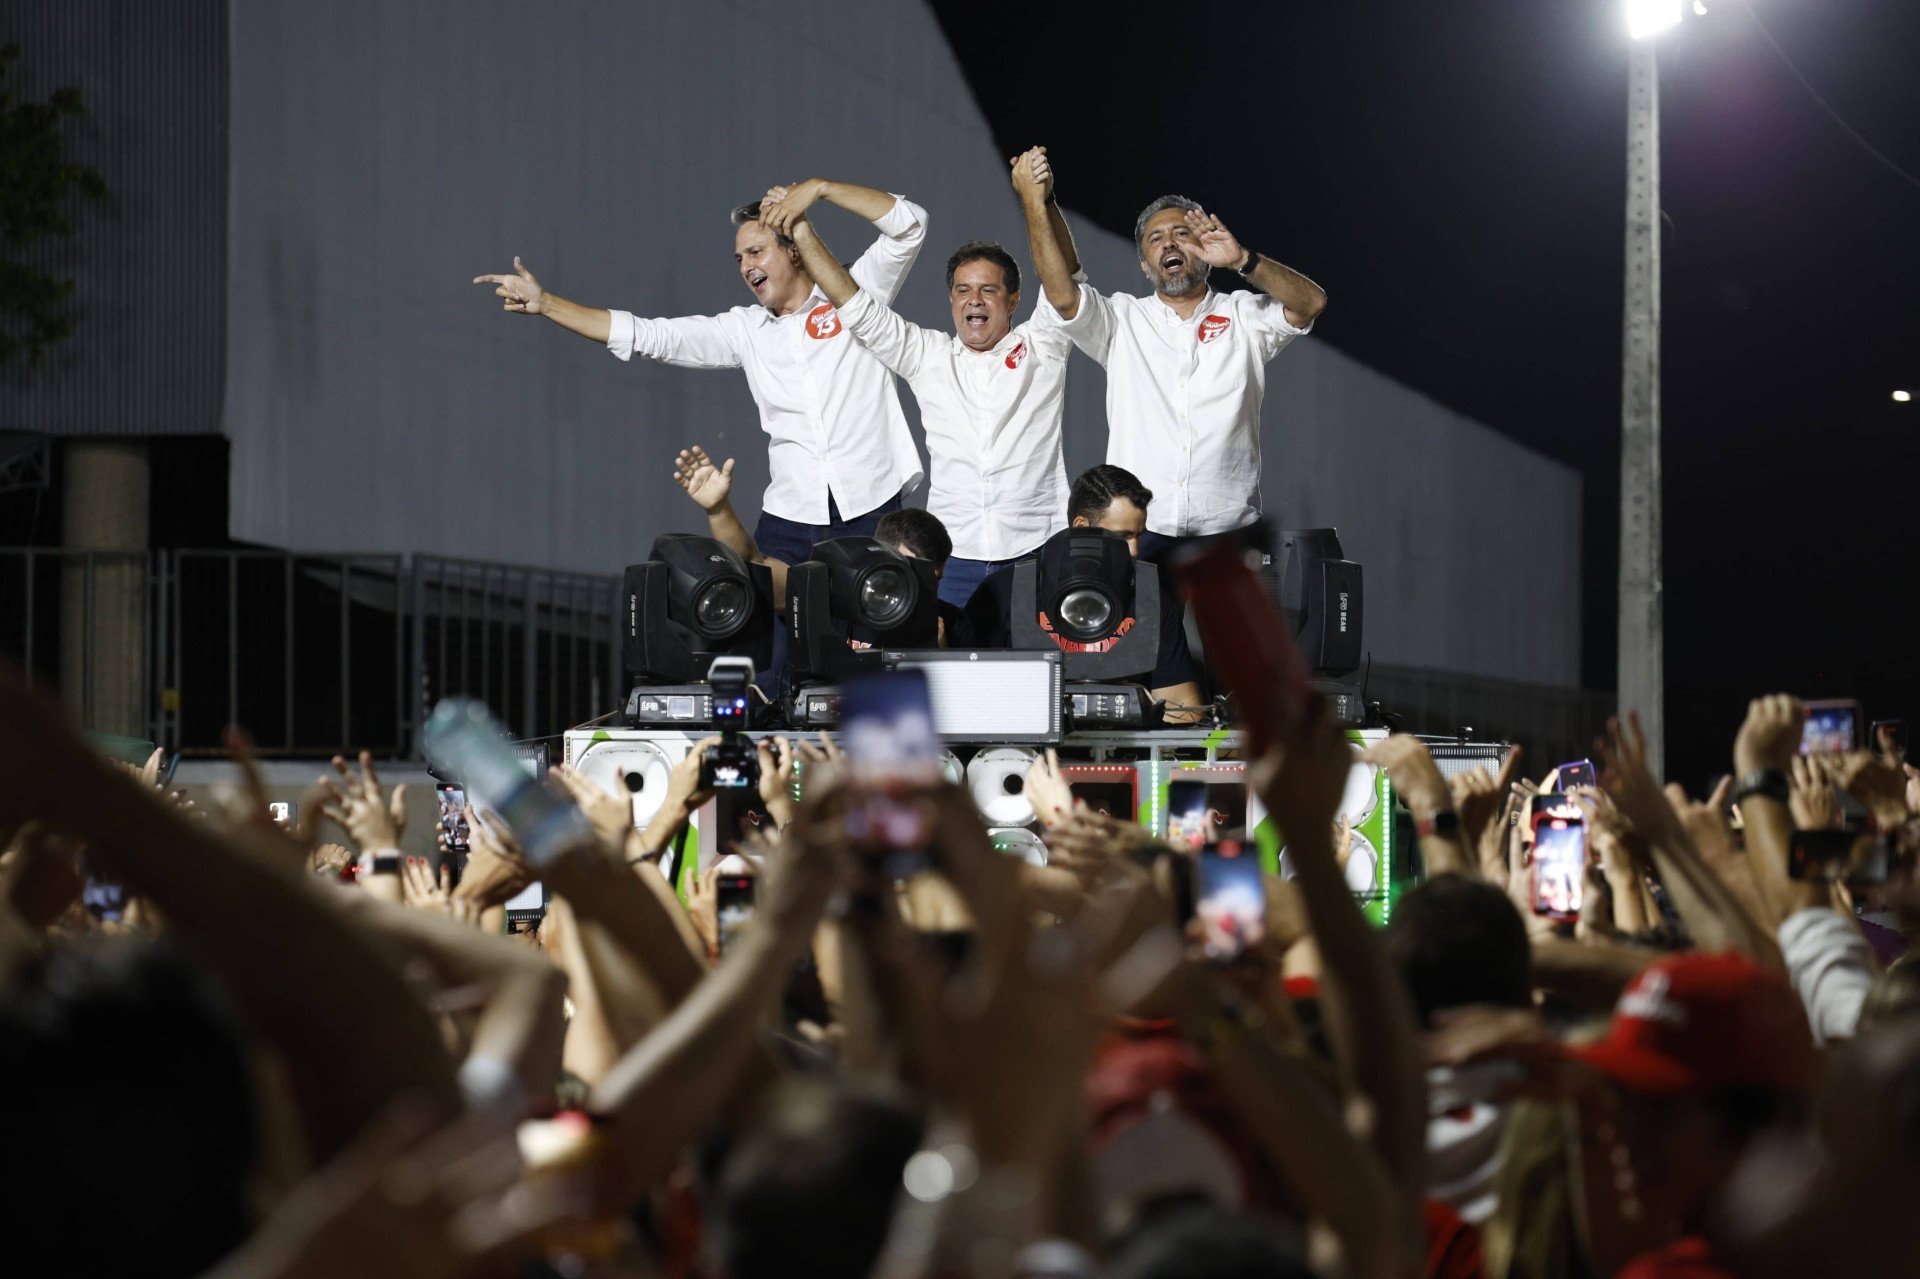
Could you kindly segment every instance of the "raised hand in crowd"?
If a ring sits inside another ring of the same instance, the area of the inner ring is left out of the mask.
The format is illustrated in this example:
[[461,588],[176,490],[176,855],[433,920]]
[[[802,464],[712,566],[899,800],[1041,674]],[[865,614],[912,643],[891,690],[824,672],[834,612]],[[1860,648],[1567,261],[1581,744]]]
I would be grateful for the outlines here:
[[735,463],[732,457],[717,465],[699,444],[680,451],[676,456],[674,478],[702,510],[712,512],[729,500]]
[[359,753],[357,773],[341,755],[332,758],[333,776],[322,776],[318,783],[325,797],[324,815],[345,830],[362,853],[398,849],[407,824],[405,803],[407,787],[403,782],[387,792],[378,777],[370,751]]
[[549,770],[550,776],[570,795],[586,817],[591,827],[602,840],[615,847],[620,847],[634,830],[634,813],[631,799],[607,790],[575,768],[561,763]]

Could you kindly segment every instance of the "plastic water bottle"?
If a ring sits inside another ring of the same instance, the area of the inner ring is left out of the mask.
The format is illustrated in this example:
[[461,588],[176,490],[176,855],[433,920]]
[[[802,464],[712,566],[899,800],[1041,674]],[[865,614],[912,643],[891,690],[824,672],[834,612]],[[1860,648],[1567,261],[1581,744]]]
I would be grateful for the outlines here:
[[591,841],[592,831],[584,815],[574,803],[555,794],[528,772],[514,752],[508,733],[482,702],[466,696],[442,699],[423,728],[423,750],[431,762],[466,788],[470,800],[498,813],[520,841],[526,861],[535,868],[546,865],[566,850]]

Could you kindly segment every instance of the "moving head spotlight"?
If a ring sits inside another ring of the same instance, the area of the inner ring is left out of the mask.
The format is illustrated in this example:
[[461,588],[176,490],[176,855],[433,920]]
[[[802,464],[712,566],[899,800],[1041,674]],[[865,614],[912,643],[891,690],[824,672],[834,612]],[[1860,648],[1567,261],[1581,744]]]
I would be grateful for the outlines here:
[[[685,534],[664,534],[656,540],[648,561],[626,568],[621,618],[625,666],[642,684],[629,699],[629,722],[705,721],[712,714],[705,679],[715,657],[747,657],[759,670],[770,666],[776,621],[770,571],[711,538]],[[660,694],[642,707],[642,693]]]
[[816,543],[809,561],[790,566],[787,581],[792,668],[797,678],[837,680],[880,668],[883,649],[931,649],[938,646],[937,584],[932,563],[901,555],[869,537],[843,537]]
[[1091,527],[1070,527],[1048,539],[1033,558],[1014,566],[1011,636],[1014,649],[1057,647],[1063,651],[1066,680],[1122,680],[1149,675],[1157,665],[1160,619],[1157,569],[1153,564],[1136,562],[1119,534]]
[[1297,639],[1310,672],[1315,676],[1336,677],[1350,674],[1360,667],[1363,655],[1363,602],[1361,565],[1344,558],[1336,529],[1283,530],[1280,534],[1279,602]]

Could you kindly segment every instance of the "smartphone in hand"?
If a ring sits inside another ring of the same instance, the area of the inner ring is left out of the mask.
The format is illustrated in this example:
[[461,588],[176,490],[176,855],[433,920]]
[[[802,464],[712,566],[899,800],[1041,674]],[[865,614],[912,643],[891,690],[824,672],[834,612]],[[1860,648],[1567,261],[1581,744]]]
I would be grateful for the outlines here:
[[1204,845],[1193,859],[1194,887],[1194,913],[1201,923],[1204,954],[1215,963],[1232,963],[1265,938],[1265,886],[1258,856],[1253,846],[1233,841]]
[[1563,793],[1535,796],[1530,814],[1533,834],[1530,893],[1533,912],[1543,917],[1561,920],[1577,919],[1583,906],[1587,857],[1587,833],[1583,811]]
[[879,873],[893,880],[907,880],[929,867],[927,848],[931,836],[926,809],[918,793],[941,779],[943,747],[934,725],[926,674],[918,670],[901,670],[861,677],[846,684],[841,705],[841,742],[850,786],[847,831],[854,844],[876,858]]

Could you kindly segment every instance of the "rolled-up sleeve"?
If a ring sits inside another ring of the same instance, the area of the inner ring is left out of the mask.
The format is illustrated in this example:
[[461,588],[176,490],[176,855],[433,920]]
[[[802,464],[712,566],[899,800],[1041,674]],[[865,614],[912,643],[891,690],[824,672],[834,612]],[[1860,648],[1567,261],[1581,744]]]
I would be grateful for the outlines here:
[[910,379],[917,373],[922,363],[928,332],[908,322],[865,290],[861,290],[838,309],[841,320],[858,341],[897,376]]
[[742,362],[729,316],[704,316],[645,319],[621,310],[610,311],[609,351],[624,362],[636,355],[679,367],[716,368],[739,367]]
[[1240,293],[1233,295],[1238,301],[1239,308],[1260,338],[1260,351],[1262,360],[1270,360],[1295,338],[1309,334],[1312,328],[1312,320],[1304,327],[1294,325],[1287,319],[1285,306],[1277,299],[1261,293]]
[[1076,273],[1079,303],[1076,313],[1071,319],[1061,317],[1043,291],[1036,307],[1036,320],[1044,317],[1046,323],[1058,325],[1085,354],[1104,366],[1112,345],[1116,321],[1114,302],[1085,282],[1083,275]]
[[1779,927],[1778,940],[1793,986],[1802,999],[1817,1043],[1823,1044],[1853,1036],[1864,1000],[1877,975],[1872,946],[1852,920],[1825,906],[1801,910],[1788,917]]
[[896,194],[893,206],[872,224],[881,234],[850,268],[850,273],[861,289],[872,292],[882,304],[891,305],[918,255],[926,235],[926,214],[923,208]]

